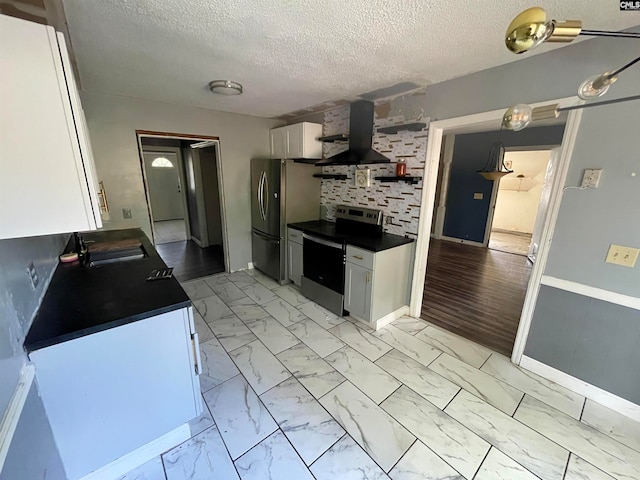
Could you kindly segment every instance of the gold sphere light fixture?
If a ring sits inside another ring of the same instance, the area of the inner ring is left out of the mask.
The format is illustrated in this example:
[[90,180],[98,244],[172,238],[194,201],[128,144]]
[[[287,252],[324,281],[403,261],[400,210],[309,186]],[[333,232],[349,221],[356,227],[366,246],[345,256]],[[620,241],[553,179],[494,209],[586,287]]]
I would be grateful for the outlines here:
[[505,44],[510,51],[517,54],[522,54],[536,47],[545,42],[552,42],[569,43],[580,35],[591,36],[598,36],[622,38],[640,38],[640,33],[593,30],[583,29],[581,20],[548,20],[545,10],[539,7],[534,7],[523,11],[514,18],[508,27],[505,36]]
[[631,101],[640,100],[640,95],[631,96],[598,102],[562,107],[557,104],[552,104],[534,108],[526,104],[519,104],[511,107],[504,112],[502,123],[502,128],[508,130],[519,131],[525,128],[532,122],[539,120],[546,120],[558,118],[561,112],[595,107]]
[[558,20],[547,20],[547,15],[544,9],[538,7],[534,7],[526,10],[517,15],[508,26],[505,36],[505,43],[508,49],[514,53],[521,54],[530,50],[545,42],[557,42],[568,43],[574,40],[582,32],[582,22],[578,20],[556,21]]
[[[581,20],[569,20],[561,21],[547,18],[545,10],[539,7],[534,7],[525,10],[516,16],[508,26],[505,36],[506,47],[513,53],[522,54],[536,47],[545,42],[558,42],[567,43],[572,41],[580,35],[601,37],[628,38],[640,39],[640,33],[593,30],[583,29]],[[604,95],[612,84],[617,80],[619,74],[640,61],[639,57],[614,71],[609,71],[589,77],[578,87],[578,96],[584,100],[590,100]],[[526,127],[517,128],[523,123],[519,119],[526,109],[519,108],[524,104],[520,104],[509,109],[505,115],[505,121],[512,129],[517,130]],[[528,121],[532,120],[530,111]]]

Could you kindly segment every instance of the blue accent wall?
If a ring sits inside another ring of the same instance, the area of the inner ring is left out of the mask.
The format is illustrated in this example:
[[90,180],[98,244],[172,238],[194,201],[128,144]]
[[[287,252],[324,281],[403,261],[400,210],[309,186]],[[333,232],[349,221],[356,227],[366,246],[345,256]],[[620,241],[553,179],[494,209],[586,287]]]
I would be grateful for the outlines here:
[[[443,231],[444,236],[483,243],[489,212],[493,182],[485,179],[476,172],[485,166],[492,144],[501,141],[507,147],[523,147],[561,144],[565,125],[546,127],[528,128],[519,132],[500,131],[476,133],[456,136],[451,167]],[[482,200],[474,200],[474,193],[483,193]]]

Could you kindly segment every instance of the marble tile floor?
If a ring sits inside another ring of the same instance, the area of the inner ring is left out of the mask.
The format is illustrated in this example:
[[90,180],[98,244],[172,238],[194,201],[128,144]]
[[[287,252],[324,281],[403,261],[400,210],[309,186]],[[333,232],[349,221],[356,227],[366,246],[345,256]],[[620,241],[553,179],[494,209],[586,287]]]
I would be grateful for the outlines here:
[[192,438],[126,475],[119,480],[196,480],[200,479],[433,480],[637,480],[640,476],[640,424],[566,389],[511,364],[508,358],[420,320],[404,317],[377,333],[351,319],[340,318],[304,298],[296,287],[279,285],[256,270],[211,276],[182,283],[194,303],[204,370],[201,382],[205,411],[190,423]]

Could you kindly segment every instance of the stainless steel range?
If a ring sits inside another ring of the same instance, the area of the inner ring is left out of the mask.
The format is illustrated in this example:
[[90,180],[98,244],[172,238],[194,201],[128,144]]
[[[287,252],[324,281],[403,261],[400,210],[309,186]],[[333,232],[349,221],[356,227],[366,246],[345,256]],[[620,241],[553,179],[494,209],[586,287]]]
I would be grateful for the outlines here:
[[350,239],[357,237],[381,237],[383,232],[382,227],[383,215],[381,211],[367,208],[342,205],[337,207],[335,225],[318,231],[318,235],[303,233],[303,274],[301,288],[304,295],[319,304],[336,314],[342,316],[344,312],[345,252]]

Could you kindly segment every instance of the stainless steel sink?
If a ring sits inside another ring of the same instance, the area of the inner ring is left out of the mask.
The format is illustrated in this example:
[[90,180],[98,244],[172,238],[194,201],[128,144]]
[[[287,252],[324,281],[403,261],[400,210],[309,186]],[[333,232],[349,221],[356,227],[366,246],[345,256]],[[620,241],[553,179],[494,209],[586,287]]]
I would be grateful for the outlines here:
[[89,266],[94,267],[102,265],[131,261],[148,257],[147,253],[142,245],[136,247],[124,248],[106,251],[90,252],[89,257]]

